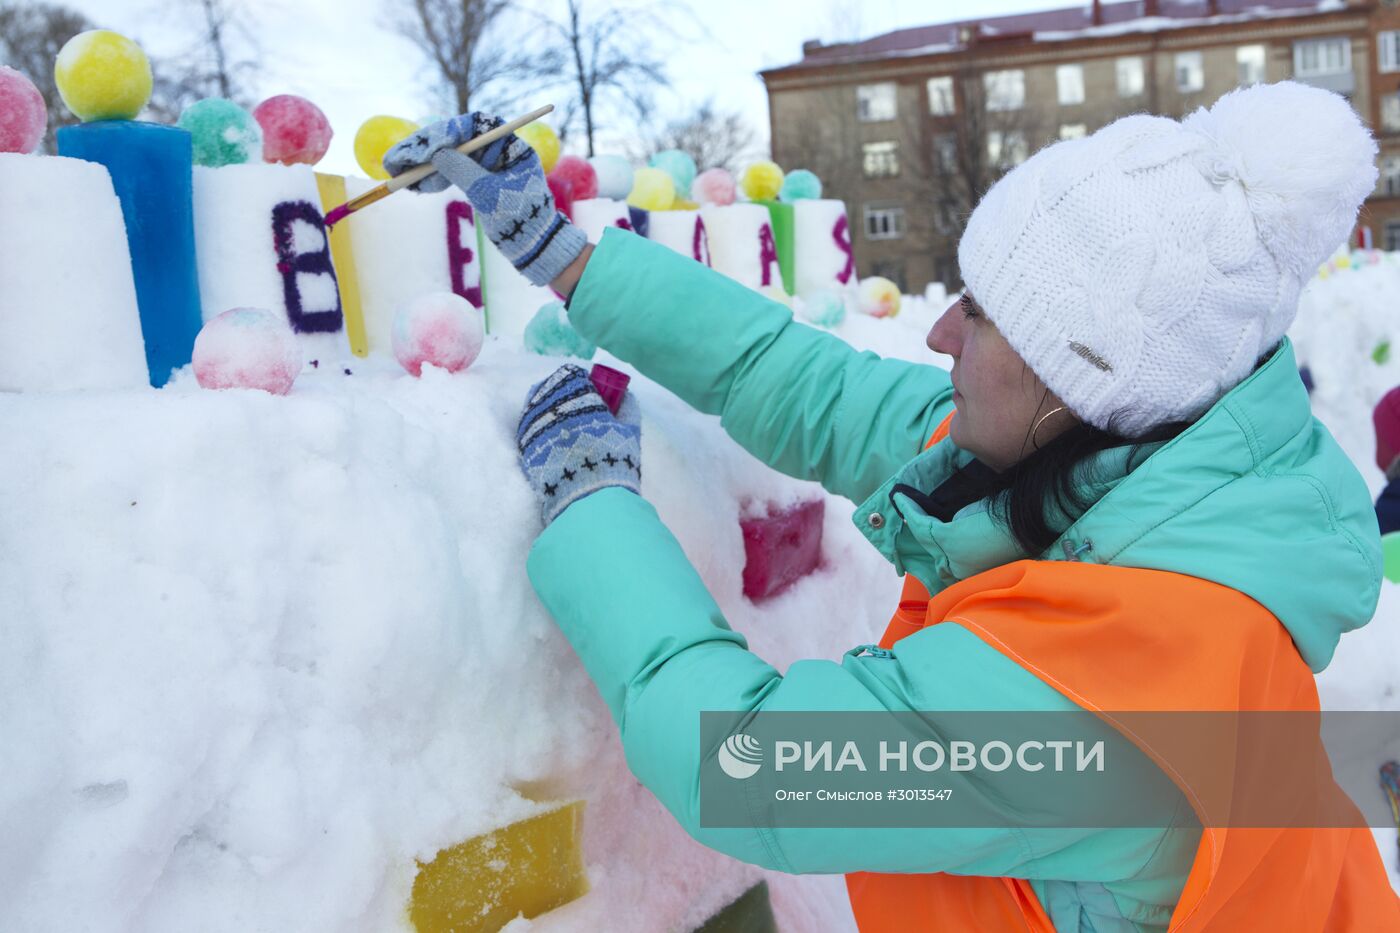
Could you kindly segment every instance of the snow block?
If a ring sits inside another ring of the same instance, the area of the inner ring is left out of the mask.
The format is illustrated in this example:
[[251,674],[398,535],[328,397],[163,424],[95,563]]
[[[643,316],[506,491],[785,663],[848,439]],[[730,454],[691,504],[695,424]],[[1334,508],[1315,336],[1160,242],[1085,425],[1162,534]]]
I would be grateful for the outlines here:
[[202,325],[196,258],[192,188],[192,143],[190,133],[174,127],[114,119],[63,127],[56,132],[59,154],[105,165],[123,213],[151,386],[160,387],[168,381],[173,370],[190,363],[194,340]]
[[793,203],[793,250],[795,294],[805,295],[817,290],[829,289],[843,291],[855,283],[855,268],[847,212],[843,201],[832,199],[805,199]]
[[794,205],[778,201],[760,201],[759,203],[768,210],[775,250],[777,256],[784,290],[790,295],[794,293]]
[[603,231],[609,227],[616,227],[631,230],[632,226],[628,206],[623,201],[599,197],[574,202],[573,223],[583,231],[589,242],[596,244],[600,241]]
[[712,267],[753,290],[782,283],[782,272],[770,214],[761,204],[749,203],[721,207],[707,206],[701,209],[707,234]]
[[676,211],[654,212],[650,215],[647,237],[675,251],[710,266],[706,228],[698,210],[678,210]]
[[[451,291],[483,308],[481,256],[469,206],[459,189],[450,188],[433,194],[402,190],[336,225],[348,229],[353,246],[369,347],[372,352],[391,353],[391,330],[396,310],[424,294]],[[346,178],[347,193],[353,198],[377,185],[365,178]],[[532,312],[542,302],[531,305]]]
[[775,596],[797,580],[815,570],[820,565],[824,506],[824,500],[815,500],[762,517],[742,518],[740,522],[745,549],[745,565],[742,578],[744,595],[755,602]]
[[336,360],[344,357],[349,349],[338,282],[321,207],[321,197],[314,171],[307,165],[243,164],[194,169],[194,196],[200,292],[206,320],[234,307],[258,307],[283,316],[296,334],[307,360]]
[[694,932],[696,933],[777,933],[778,927],[772,910],[767,882],[760,882],[747,890],[739,897],[713,916]]
[[523,339],[525,330],[534,315],[544,304],[561,299],[551,288],[534,285],[520,273],[487,238],[483,242],[481,279],[483,283],[489,333]]
[[442,850],[430,863],[421,865],[413,886],[408,916],[418,933],[484,933],[500,929],[520,914],[530,919],[586,894],[589,890],[581,847],[583,801],[577,801]]
[[106,169],[91,162],[67,158],[0,153],[0,391],[52,391],[129,388],[145,385],[149,378],[136,290],[121,207]]

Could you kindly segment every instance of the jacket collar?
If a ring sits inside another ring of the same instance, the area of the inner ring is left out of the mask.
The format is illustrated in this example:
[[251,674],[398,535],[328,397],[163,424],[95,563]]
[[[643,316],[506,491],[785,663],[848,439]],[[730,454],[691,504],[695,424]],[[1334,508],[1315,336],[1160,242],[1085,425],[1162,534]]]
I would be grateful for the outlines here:
[[1257,600],[1282,621],[1314,671],[1327,666],[1341,633],[1367,623],[1376,609],[1381,575],[1379,533],[1366,483],[1326,429],[1314,417],[1286,336],[1265,362],[1174,439],[1134,448],[1130,446],[1099,452],[1084,493],[1089,505],[1080,515],[1055,515],[1051,525],[1065,530],[1042,555],[1028,555],[989,513],[987,499],[971,503],[945,523],[923,512],[914,501],[892,490],[900,483],[931,491],[973,458],[947,437],[906,464],[859,507],[853,519],[864,535],[902,574],[911,573],[932,593],[988,569],[1019,559],[1078,560],[1183,573],[1224,584]]

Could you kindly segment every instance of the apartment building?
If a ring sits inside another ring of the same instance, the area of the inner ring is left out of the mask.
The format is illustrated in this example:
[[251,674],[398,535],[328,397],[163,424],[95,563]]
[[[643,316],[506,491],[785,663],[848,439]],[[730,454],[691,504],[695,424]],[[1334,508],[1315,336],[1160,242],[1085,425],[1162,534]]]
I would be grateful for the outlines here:
[[1237,86],[1292,78],[1344,94],[1376,133],[1381,146],[1380,181],[1364,212],[1357,238],[1388,249],[1400,249],[1400,4],[1395,0],[1132,0],[907,29],[844,45],[805,42],[801,61],[761,72],[769,96],[773,157],[786,168],[809,167],[823,177],[830,196],[845,199],[850,210],[859,275],[883,275],[916,293],[934,280],[957,286],[956,243],[972,205],[995,179],[1049,141],[1080,136],[1128,113],[1147,112],[1180,117]]

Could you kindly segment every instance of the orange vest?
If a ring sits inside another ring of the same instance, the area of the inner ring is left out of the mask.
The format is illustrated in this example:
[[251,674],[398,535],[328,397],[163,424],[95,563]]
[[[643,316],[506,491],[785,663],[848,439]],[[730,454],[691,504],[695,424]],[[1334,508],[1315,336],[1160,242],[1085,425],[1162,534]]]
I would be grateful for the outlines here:
[[[954,583],[933,598],[913,576],[906,576],[899,606],[879,644],[885,648],[928,625],[951,621],[963,626],[1079,705],[1114,725],[1113,710],[1318,710],[1315,679],[1277,619],[1255,601],[1231,588],[1183,574],[1085,563],[1020,560]],[[1172,933],[1251,930],[1346,931],[1400,930],[1400,907],[1369,829],[1250,829],[1206,826],[1169,928]],[[1055,933],[1028,880],[939,874],[887,874],[863,872],[845,876],[855,917],[862,932],[943,931],[950,933]],[[951,414],[931,437],[929,447],[947,435]],[[1169,772],[1195,805],[1191,788]],[[1141,676],[1150,662],[1152,677]]]

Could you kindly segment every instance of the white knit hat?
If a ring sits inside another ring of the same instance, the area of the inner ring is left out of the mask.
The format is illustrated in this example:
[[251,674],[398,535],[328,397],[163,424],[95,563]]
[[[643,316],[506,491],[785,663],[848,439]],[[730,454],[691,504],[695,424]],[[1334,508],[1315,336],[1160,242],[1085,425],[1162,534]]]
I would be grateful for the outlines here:
[[1085,138],[1056,143],[1038,152],[995,184],[973,212],[959,246],[960,269],[971,294],[1025,362],[1084,422],[1133,437],[1168,421],[1195,419],[1252,371],[1258,357],[1274,347],[1295,317],[1299,291],[1352,229],[1360,204],[1374,190],[1376,143],[1348,103],[1338,95],[1295,82],[1235,90],[1180,121],[1141,114],[1122,118]]

